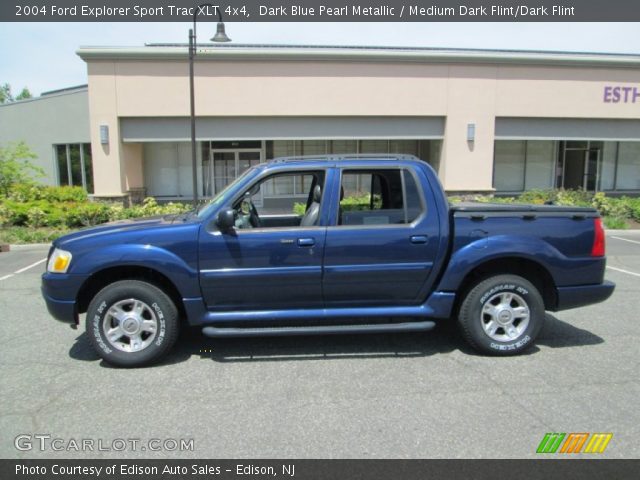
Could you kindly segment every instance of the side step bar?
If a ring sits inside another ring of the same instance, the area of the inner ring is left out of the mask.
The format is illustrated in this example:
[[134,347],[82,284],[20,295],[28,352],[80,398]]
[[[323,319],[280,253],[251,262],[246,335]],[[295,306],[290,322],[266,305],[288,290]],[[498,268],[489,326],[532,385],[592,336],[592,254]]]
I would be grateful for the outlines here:
[[304,326],[296,327],[273,327],[243,328],[223,327],[205,326],[202,331],[204,335],[211,337],[250,337],[273,336],[308,335],[321,334],[319,335],[336,334],[369,333],[400,332],[418,332],[429,331],[435,327],[435,322],[431,321],[423,321],[419,322],[412,322],[381,324],[357,325]]

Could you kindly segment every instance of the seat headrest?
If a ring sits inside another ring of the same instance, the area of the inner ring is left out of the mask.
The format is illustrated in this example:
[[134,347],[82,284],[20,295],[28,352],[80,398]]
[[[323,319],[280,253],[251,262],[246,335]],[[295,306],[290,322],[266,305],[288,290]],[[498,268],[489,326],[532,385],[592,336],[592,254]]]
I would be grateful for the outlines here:
[[322,196],[322,189],[320,185],[316,185],[313,191],[313,202],[320,203]]

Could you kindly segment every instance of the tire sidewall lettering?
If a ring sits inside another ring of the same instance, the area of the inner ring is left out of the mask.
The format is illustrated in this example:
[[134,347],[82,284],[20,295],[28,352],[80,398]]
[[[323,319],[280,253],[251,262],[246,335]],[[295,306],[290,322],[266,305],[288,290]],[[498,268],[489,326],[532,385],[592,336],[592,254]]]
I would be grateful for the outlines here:
[[163,342],[165,337],[166,329],[165,315],[160,307],[157,302],[153,302],[151,305],[155,312],[158,320],[158,330],[154,344],[159,347]]
[[484,305],[487,300],[493,295],[502,291],[512,291],[524,296],[526,296],[530,293],[527,289],[519,285],[505,283],[496,286],[490,289],[486,292],[480,297],[480,304]]
[[96,313],[93,318],[92,321],[93,334],[97,344],[103,351],[110,354],[113,350],[107,346],[107,345],[104,341],[102,332],[100,327],[102,322],[103,314],[107,306],[106,301],[102,301],[96,310]]

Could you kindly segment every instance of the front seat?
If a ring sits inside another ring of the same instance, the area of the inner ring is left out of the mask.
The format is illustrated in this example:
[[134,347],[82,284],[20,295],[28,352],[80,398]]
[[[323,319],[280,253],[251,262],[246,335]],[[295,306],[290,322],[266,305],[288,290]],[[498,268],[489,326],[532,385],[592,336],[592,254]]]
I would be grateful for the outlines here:
[[316,225],[319,218],[320,208],[320,203],[322,195],[322,189],[320,185],[316,185],[313,191],[313,195],[312,202],[301,221],[300,226],[311,226]]

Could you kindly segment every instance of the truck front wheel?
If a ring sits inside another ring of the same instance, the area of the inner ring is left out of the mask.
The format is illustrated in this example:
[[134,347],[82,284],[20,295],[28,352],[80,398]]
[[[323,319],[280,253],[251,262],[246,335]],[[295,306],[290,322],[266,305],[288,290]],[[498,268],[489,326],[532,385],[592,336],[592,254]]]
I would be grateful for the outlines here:
[[539,292],[533,284],[521,277],[514,275],[498,275],[480,281],[469,290],[461,305],[458,320],[464,338],[475,349],[486,354],[504,356],[517,354],[532,346],[544,322],[545,312],[544,303]]
[[137,367],[147,365],[158,360],[168,352],[177,339],[179,327],[178,310],[167,294],[154,285],[139,280],[126,280],[113,283],[104,288],[94,297],[89,306],[86,317],[86,329],[91,342],[99,356],[109,363],[121,367]]

